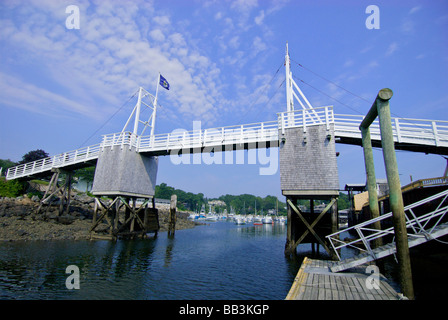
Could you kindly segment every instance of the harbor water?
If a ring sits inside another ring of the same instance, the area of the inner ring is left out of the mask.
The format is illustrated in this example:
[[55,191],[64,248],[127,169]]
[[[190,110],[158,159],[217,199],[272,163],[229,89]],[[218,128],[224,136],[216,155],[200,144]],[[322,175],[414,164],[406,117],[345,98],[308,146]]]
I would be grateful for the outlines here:
[[[220,221],[185,230],[177,230],[174,237],[169,238],[165,231],[153,239],[126,241],[44,241],[6,242],[0,243],[0,299],[101,299],[198,300],[280,300],[285,298],[300,266],[300,259],[291,259],[284,256],[284,249],[286,234],[286,224],[239,225],[229,222]],[[76,266],[79,270],[79,289],[67,289],[66,282],[71,273],[66,273],[67,266]]]

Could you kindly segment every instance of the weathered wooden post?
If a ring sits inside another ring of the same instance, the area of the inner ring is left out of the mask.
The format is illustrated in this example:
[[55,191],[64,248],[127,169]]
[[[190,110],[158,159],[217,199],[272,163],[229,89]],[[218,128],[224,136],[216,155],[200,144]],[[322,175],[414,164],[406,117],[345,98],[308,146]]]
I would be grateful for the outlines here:
[[[367,180],[367,184],[369,200],[369,206],[371,214],[372,219],[379,217],[379,212],[378,197],[376,183],[376,178],[374,165],[373,154],[370,131],[369,127],[361,127],[362,139],[362,143],[364,155],[365,165]],[[373,244],[373,248],[376,248],[382,245],[382,240],[380,238],[374,240]],[[374,229],[381,230],[381,225],[379,221],[378,221],[373,224]]]
[[[400,282],[403,293],[408,299],[414,299],[414,294],[410,258],[405,216],[403,201],[394,144],[389,101],[393,95],[392,89],[385,88],[380,90],[370,110],[360,125],[361,130],[368,128],[377,116],[379,117],[383,155],[389,187],[389,195],[390,205],[393,217],[397,256],[400,269]],[[372,164],[369,159],[369,169]],[[369,197],[371,192],[369,188]],[[370,180],[369,184],[373,184]],[[371,145],[366,148],[371,148]]]
[[175,232],[176,222],[176,214],[177,198],[177,194],[176,196],[175,194],[171,196],[170,209],[169,217],[168,230],[168,236],[174,236]]

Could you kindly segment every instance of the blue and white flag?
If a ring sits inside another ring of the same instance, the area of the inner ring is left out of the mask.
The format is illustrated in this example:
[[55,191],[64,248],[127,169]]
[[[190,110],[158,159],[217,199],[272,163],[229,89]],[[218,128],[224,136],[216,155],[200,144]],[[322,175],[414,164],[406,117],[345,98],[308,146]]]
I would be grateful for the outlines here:
[[159,82],[162,87],[168,90],[169,90],[169,86],[170,86],[166,79],[161,75],[160,76],[160,82]]

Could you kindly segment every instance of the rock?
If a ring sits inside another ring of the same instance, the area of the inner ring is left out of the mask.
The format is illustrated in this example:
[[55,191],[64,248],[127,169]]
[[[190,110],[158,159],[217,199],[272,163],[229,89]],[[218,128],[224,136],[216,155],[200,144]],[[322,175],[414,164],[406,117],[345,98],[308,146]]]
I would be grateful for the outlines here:
[[59,215],[58,216],[58,211],[50,211],[46,213],[45,216],[48,219],[57,219]]
[[31,200],[35,202],[40,202],[40,198],[36,195],[35,195],[31,197]]
[[22,229],[19,229],[17,232],[19,236],[23,237],[24,236],[28,234],[29,233]]
[[89,204],[94,202],[95,201],[94,198],[84,194],[79,194],[74,197],[74,200],[78,201],[84,204]]
[[70,215],[65,215],[58,217],[57,221],[60,223],[65,225],[69,225],[73,223],[76,219],[76,218]]

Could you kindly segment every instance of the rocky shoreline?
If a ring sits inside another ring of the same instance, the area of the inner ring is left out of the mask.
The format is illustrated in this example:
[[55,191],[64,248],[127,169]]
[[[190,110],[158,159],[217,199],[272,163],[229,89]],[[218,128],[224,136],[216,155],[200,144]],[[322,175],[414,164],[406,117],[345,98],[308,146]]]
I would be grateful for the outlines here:
[[[52,205],[46,213],[37,215],[36,213],[40,203],[37,196],[30,198],[26,197],[10,198],[0,198],[0,241],[22,241],[45,240],[86,240],[90,239],[90,229],[92,222],[94,203],[94,199],[84,194],[76,194],[72,196],[70,210],[69,214],[58,215],[58,203]],[[177,212],[176,230],[192,228],[197,224],[193,221],[189,221],[187,212]],[[160,232],[167,231],[168,221],[168,210],[161,209],[159,213]]]

